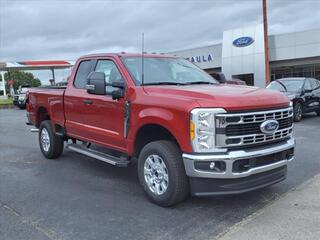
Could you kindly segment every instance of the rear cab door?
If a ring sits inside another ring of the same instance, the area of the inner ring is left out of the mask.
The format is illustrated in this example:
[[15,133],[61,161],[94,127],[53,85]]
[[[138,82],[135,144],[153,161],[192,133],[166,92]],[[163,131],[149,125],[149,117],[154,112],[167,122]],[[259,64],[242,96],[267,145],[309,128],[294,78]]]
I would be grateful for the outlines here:
[[313,95],[312,91],[312,87],[311,82],[309,78],[308,77],[305,81],[303,88],[305,101],[304,112],[308,112],[312,111],[312,103],[314,100],[312,95]]
[[124,132],[124,113],[125,97],[118,100],[113,100],[111,94],[114,89],[108,85],[106,88],[107,95],[99,95],[89,94],[86,89],[87,79],[88,76],[92,71],[105,72],[105,81],[109,83],[112,81],[125,81],[122,74],[113,58],[105,58],[87,59],[83,59],[79,61],[78,68],[75,73],[74,81],[70,81],[64,99],[65,106],[66,124],[67,131],[69,135],[82,140],[95,143],[103,146],[121,151],[125,151],[126,147]]
[[311,78],[310,81],[311,81],[312,93],[311,92],[312,101],[311,105],[317,110],[319,110],[320,108],[320,81],[316,79]]

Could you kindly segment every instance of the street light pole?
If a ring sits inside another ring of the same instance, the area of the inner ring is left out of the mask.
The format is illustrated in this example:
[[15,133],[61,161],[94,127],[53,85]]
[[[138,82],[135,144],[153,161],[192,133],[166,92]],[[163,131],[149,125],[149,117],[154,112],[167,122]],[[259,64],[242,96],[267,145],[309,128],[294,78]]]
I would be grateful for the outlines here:
[[265,85],[267,86],[270,82],[270,73],[269,56],[269,52],[268,35],[268,28],[267,15],[267,11],[266,0],[262,0],[263,10],[263,18],[264,36],[264,42],[265,60]]

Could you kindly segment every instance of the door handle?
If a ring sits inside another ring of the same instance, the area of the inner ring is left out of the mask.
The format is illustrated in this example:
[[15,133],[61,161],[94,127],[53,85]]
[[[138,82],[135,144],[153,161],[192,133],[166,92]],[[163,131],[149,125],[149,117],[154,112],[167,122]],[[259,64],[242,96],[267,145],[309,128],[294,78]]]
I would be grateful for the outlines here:
[[83,103],[87,105],[91,105],[93,103],[92,100],[88,99],[84,99],[83,102]]

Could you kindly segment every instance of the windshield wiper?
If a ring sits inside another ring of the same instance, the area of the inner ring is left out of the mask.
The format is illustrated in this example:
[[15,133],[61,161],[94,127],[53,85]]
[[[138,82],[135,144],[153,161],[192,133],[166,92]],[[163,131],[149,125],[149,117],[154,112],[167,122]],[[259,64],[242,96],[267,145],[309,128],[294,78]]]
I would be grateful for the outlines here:
[[156,85],[186,85],[185,83],[173,82],[152,82],[150,83],[145,83],[141,86]]
[[202,81],[197,81],[193,82],[187,82],[185,83],[191,85],[194,84],[211,84],[209,85],[214,84],[212,82]]

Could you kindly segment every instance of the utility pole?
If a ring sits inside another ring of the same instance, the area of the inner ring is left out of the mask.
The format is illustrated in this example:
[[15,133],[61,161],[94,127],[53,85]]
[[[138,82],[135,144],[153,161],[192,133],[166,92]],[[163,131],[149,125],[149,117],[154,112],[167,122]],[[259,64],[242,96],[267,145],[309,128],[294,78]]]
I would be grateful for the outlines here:
[[3,92],[5,98],[7,94],[6,93],[6,87],[4,75],[4,71],[2,71],[0,72],[1,76],[1,82],[3,86]]
[[265,60],[265,85],[267,86],[270,82],[270,73],[269,56],[269,52],[268,35],[268,29],[267,14],[267,10],[266,1],[268,0],[262,0],[263,10],[263,18],[264,36],[264,42]]

